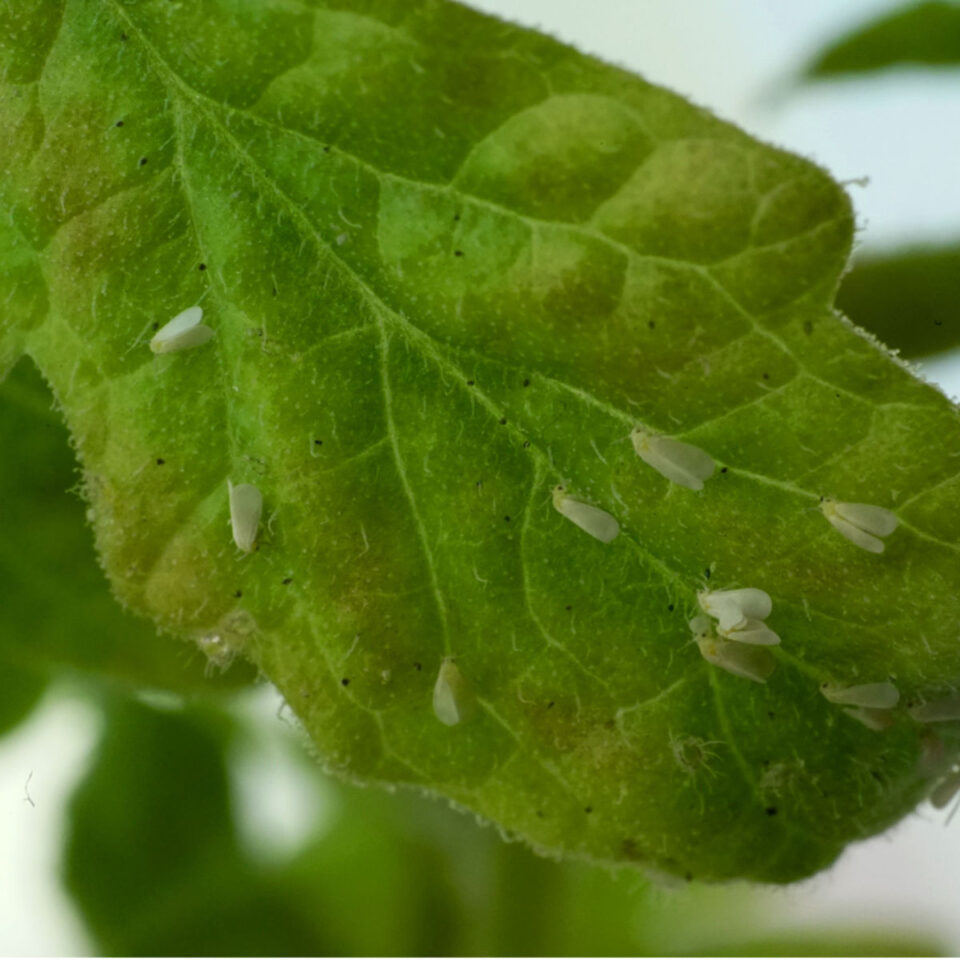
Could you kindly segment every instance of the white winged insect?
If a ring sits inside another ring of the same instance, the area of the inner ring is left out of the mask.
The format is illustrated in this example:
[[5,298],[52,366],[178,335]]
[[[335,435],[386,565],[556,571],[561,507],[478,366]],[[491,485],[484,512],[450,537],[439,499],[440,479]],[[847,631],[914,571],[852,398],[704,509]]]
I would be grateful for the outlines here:
[[601,509],[571,497],[564,486],[559,485],[553,488],[553,504],[556,510],[588,534],[605,543],[610,542],[617,537],[620,531],[619,523],[612,515]]
[[820,509],[828,521],[847,539],[863,549],[876,554],[883,553],[885,546],[881,538],[891,535],[898,525],[898,518],[890,511],[884,508],[867,504],[839,502],[825,497],[820,504]]
[[214,330],[202,323],[203,309],[199,306],[193,306],[181,312],[157,331],[150,342],[150,349],[157,354],[171,353],[199,346],[210,340],[214,335]]
[[890,728],[895,722],[896,716],[894,710],[868,707],[845,707],[844,712],[849,716],[875,732],[881,732]]
[[733,629],[749,620],[763,621],[772,613],[772,602],[770,596],[764,591],[757,588],[738,589],[717,591],[700,591],[696,597],[702,610],[718,621],[721,632]]
[[830,683],[823,683],[820,688],[821,692],[826,699],[833,703],[847,706],[877,709],[893,709],[899,701],[899,692],[896,686],[888,681],[848,686]]
[[946,722],[960,720],[960,696],[954,696],[909,707],[909,712],[913,719],[923,723]]
[[440,722],[448,726],[455,726],[464,719],[468,705],[468,693],[466,683],[454,659],[447,657],[442,660],[433,690],[432,701],[434,714]]
[[239,549],[247,553],[254,549],[262,510],[262,496],[258,488],[250,484],[240,484],[235,486],[228,480],[230,515],[234,542]]
[[718,626],[718,634],[725,639],[738,643],[759,646],[771,646],[780,644],[781,638],[762,621],[749,618],[725,630],[722,626]]
[[765,683],[776,667],[775,658],[763,647],[731,642],[723,639],[705,635],[695,638],[701,655],[710,663],[736,676],[745,678],[760,683]]
[[705,481],[711,477],[715,469],[715,463],[709,454],[694,445],[665,436],[654,434],[639,426],[631,432],[631,439],[637,455],[646,463],[670,481],[686,488],[696,491],[702,490]]
[[[942,809],[949,805],[960,790],[960,771],[955,770],[948,774],[934,787],[929,796],[930,803],[936,809]],[[957,811],[956,805],[947,817],[948,825]]]

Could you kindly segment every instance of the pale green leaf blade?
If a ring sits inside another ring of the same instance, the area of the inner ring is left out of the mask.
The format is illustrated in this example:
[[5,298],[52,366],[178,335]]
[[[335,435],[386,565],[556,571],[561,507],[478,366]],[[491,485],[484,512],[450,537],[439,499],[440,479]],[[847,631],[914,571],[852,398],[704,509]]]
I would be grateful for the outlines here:
[[855,29],[823,50],[806,69],[806,76],[813,78],[863,74],[899,66],[954,67],[960,65],[960,5],[954,0],[923,0],[909,3]]
[[151,688],[192,694],[253,681],[253,674],[242,662],[224,673],[210,667],[195,647],[160,638],[153,622],[124,611],[111,595],[106,578],[96,562],[84,506],[75,490],[78,482],[75,459],[68,446],[68,434],[36,369],[24,361],[0,385],[0,450],[4,451],[0,482],[5,534],[0,543],[0,654],[5,692],[2,698],[12,713],[17,702],[24,711],[39,693],[39,677],[67,673],[95,676],[122,684],[126,689]]
[[909,357],[927,356],[960,346],[960,250],[953,246],[930,246],[856,257],[853,270],[843,279],[837,298],[837,306],[848,316],[877,336],[883,343]]
[[[34,72],[7,83],[2,108],[17,135],[0,196],[42,279],[49,307],[39,322],[21,310],[8,337],[32,354],[56,390],[84,464],[99,547],[120,595],[169,629],[208,645],[213,636],[255,661],[280,687],[330,765],[354,778],[419,786],[451,797],[542,849],[709,878],[793,879],[824,866],[851,840],[881,830],[911,808],[931,786],[917,770],[922,730],[905,714],[882,736],[857,724],[819,694],[819,683],[896,678],[904,704],[944,694],[958,681],[960,432],[956,409],[832,313],[831,301],[852,242],[849,200],[819,168],[757,142],[675,96],[542,37],[445,2],[212,3],[203,6],[70,0],[56,34],[36,23]],[[778,668],[765,686],[717,671],[701,658],[687,625],[707,576],[714,585],[759,587],[773,596]],[[639,425],[703,447],[718,465],[701,493],[671,486],[634,454],[629,435]],[[843,540],[816,508],[822,495],[895,509],[902,523],[879,558]],[[215,339],[190,351],[154,358],[146,345],[152,329],[199,302]],[[227,482],[256,484],[265,501],[257,551],[241,554],[230,535]],[[555,484],[615,516],[622,532],[611,544],[592,539],[552,508]],[[463,680],[462,722],[447,727],[432,711],[435,677],[451,655]]]

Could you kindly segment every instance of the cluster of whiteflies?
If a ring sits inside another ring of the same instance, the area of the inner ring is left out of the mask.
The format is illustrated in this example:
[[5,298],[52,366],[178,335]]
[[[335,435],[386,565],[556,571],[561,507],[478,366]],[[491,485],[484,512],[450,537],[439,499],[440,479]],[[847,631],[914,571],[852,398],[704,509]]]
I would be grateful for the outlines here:
[[[780,644],[780,637],[765,623],[772,611],[772,600],[765,590],[750,588],[698,592],[697,599],[701,612],[688,622],[703,659],[734,675],[762,683],[772,674],[777,662],[769,649]],[[715,462],[707,452],[694,445],[638,427],[630,433],[634,450],[641,460],[673,484],[699,492],[715,472]],[[874,555],[884,553],[885,539],[899,526],[894,513],[879,506],[821,498],[820,509],[827,521],[850,542]],[[826,699],[841,706],[848,715],[874,730],[883,731],[894,724],[900,696],[894,683],[883,681],[845,686],[825,681],[820,689]],[[473,697],[453,657],[442,659],[433,691],[433,709],[438,719],[447,726],[457,726],[467,715]],[[620,524],[608,511],[573,496],[563,484],[553,488],[554,509],[585,532],[603,543],[611,543],[620,534]],[[196,305],[181,312],[156,332],[149,344],[155,354],[168,354],[201,346],[213,338],[214,330],[202,323],[203,309]],[[233,541],[242,552],[251,553],[256,545],[263,499],[255,485],[227,483]],[[960,696],[913,705],[907,710],[914,720],[925,724],[960,720]],[[941,778],[929,797],[934,806],[943,807],[960,791],[960,769],[952,769]],[[213,661],[223,654],[218,645],[207,652]]]
[[772,600],[765,591],[755,588],[717,591],[700,591],[697,596],[702,613],[694,617],[689,624],[701,654],[707,661],[735,675],[764,683],[775,667],[775,660],[766,648],[780,644],[780,638],[765,622],[772,612]]

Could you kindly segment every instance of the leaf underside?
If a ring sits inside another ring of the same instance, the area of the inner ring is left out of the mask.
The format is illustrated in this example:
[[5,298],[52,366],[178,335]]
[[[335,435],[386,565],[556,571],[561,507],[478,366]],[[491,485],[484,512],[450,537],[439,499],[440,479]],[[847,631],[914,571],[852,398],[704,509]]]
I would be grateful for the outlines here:
[[[818,684],[895,680],[906,703],[949,693],[960,678],[956,625],[960,619],[960,427],[954,407],[832,311],[832,297],[849,252],[853,224],[846,194],[813,164],[760,143],[670,93],[546,38],[439,0],[213,0],[197,5],[154,0],[32,0],[0,13],[0,119],[8,135],[0,162],[0,371],[28,353],[53,387],[82,464],[98,548],[119,597],[169,630],[199,640],[216,634],[278,684],[330,767],[354,779],[425,787],[481,814],[540,849],[706,878],[794,879],[828,864],[848,841],[883,830],[930,789],[916,767],[922,732],[905,714],[883,735],[866,729],[819,695]],[[712,586],[757,586],[773,596],[778,668],[765,686],[723,673],[702,660],[687,625],[707,577]],[[718,463],[701,494],[671,485],[635,456],[629,434],[636,425],[699,445]],[[879,557],[839,538],[816,508],[821,495],[895,509],[901,524]],[[231,542],[227,481],[256,484],[265,498],[258,549],[246,556]],[[197,303],[216,338],[192,351],[152,357],[152,330]],[[593,540],[552,508],[556,484],[617,517],[622,533],[610,545]],[[456,726],[441,725],[430,706],[438,668],[453,655],[475,708]]]

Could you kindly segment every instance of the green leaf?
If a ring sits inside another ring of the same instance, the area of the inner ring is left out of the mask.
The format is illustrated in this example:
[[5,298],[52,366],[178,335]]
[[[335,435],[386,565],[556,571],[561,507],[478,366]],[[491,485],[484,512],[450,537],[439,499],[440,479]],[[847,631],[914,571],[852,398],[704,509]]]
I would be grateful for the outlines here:
[[960,249],[953,247],[925,247],[882,254],[867,255],[856,259],[854,268],[843,280],[837,298],[838,307],[890,347],[899,349],[905,357],[925,356],[960,346]]
[[10,731],[28,716],[40,698],[46,686],[46,678],[35,671],[14,666],[0,660],[0,736]]
[[24,361],[0,385],[0,450],[5,451],[0,475],[0,498],[6,530],[0,542],[0,679],[5,687],[0,699],[13,717],[23,715],[39,694],[43,676],[65,670],[104,677],[131,686],[193,692],[210,689],[212,681],[230,686],[252,680],[250,671],[241,667],[222,674],[205,669],[205,660],[192,649],[159,637],[152,622],[124,612],[112,597],[96,560],[81,500],[71,491],[77,484],[75,459],[69,448],[67,431],[53,408],[51,395],[34,367]]
[[820,77],[875,71],[901,65],[915,65],[935,67],[960,65],[960,5],[954,0],[926,0],[908,4],[852,31],[819,54],[806,70],[807,76]]
[[800,931],[756,939],[732,945],[726,944],[716,952],[715,956],[744,957],[930,957],[951,956],[951,951],[943,941],[925,932],[913,932],[891,928],[886,930],[866,929],[860,930],[853,926],[849,930]]
[[318,955],[329,953],[331,942],[316,938],[279,893],[270,877],[243,856],[235,835],[223,752],[232,732],[224,717],[210,712],[164,713],[122,700],[111,705],[105,734],[93,765],[72,800],[66,867],[67,885],[104,952],[111,955],[203,956]]
[[[37,7],[18,7],[18,54],[6,69],[0,118],[13,137],[0,177],[7,252],[1,356],[29,352],[54,388],[81,458],[101,557],[121,598],[173,632],[244,653],[280,687],[330,767],[365,781],[407,784],[446,795],[542,850],[708,878],[796,879],[829,863],[848,841],[880,831],[912,808],[931,786],[917,764],[924,732],[904,711],[884,734],[865,728],[819,694],[819,684],[895,680],[906,703],[940,697],[960,683],[958,411],[832,312],[831,300],[851,245],[852,219],[846,194],[811,163],[761,144],[673,95],[543,37],[439,0],[294,3],[221,0],[203,6],[70,0],[54,30]],[[773,596],[777,670],[764,686],[721,672],[702,658],[687,626],[707,577],[711,585],[760,587]],[[638,425],[697,444],[719,464],[701,494],[669,483],[633,453],[629,434]],[[816,509],[822,495],[896,509],[901,524],[880,557],[845,541]],[[216,339],[194,349],[153,358],[146,344],[152,329],[199,302]],[[228,482],[256,484],[265,498],[258,551],[241,554],[230,541]],[[593,540],[551,506],[556,484],[616,517],[622,532],[611,544]],[[456,709],[432,710],[434,680],[451,655],[462,684]]]

